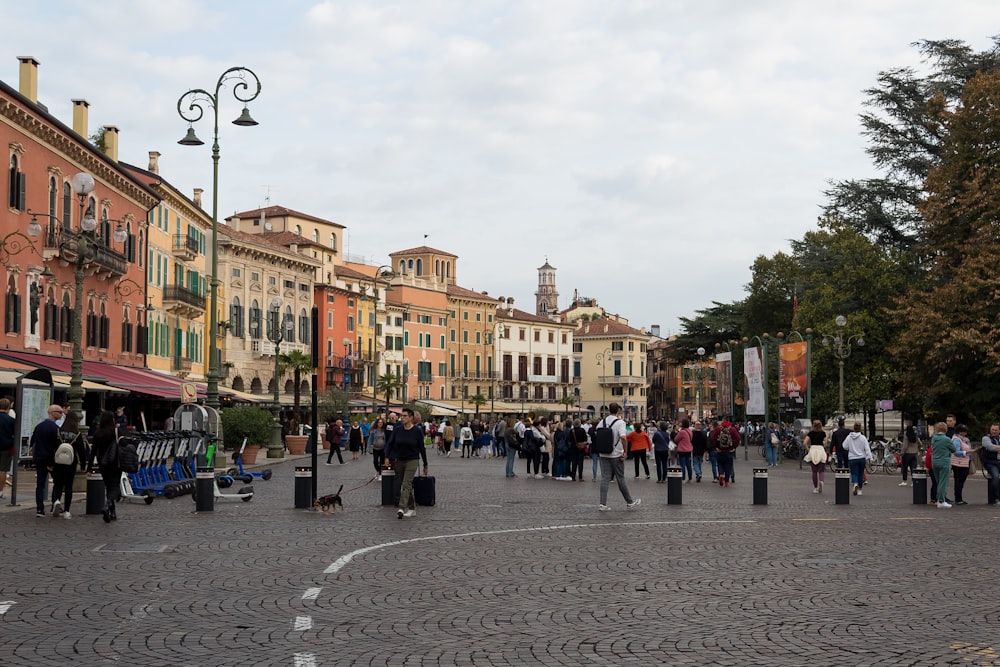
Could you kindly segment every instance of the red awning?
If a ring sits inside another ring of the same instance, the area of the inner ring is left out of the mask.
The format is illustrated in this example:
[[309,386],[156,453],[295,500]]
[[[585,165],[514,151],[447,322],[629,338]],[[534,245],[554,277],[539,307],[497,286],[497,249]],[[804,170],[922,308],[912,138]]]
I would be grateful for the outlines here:
[[[145,368],[121,366],[100,362],[83,360],[83,379],[100,382],[129,391],[180,401],[180,386],[184,381],[174,377]],[[0,352],[1,356],[68,375],[71,371],[72,359],[32,353],[5,350]],[[199,388],[199,393],[204,393],[205,388],[203,384]]]

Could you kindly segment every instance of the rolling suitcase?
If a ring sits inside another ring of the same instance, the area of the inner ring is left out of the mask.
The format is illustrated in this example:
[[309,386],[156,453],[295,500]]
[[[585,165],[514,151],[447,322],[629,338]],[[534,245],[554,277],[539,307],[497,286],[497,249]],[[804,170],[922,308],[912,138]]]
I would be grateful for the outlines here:
[[436,480],[435,476],[414,476],[412,483],[413,487],[414,498],[417,505],[428,506],[434,506],[436,502],[436,492],[435,488]]

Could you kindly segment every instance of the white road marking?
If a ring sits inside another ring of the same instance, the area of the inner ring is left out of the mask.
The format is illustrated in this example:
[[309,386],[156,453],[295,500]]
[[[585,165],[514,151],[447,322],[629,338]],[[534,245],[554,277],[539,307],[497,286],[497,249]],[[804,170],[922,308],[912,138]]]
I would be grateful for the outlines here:
[[355,558],[366,553],[387,548],[394,546],[416,542],[503,534],[584,528],[637,526],[722,524],[755,523],[755,520],[688,520],[686,521],[659,521],[583,524],[574,524],[488,531],[475,531],[466,533],[419,537],[388,542],[358,549],[342,556],[324,570],[324,574],[336,574]]
[[306,590],[302,597],[302,600],[315,600],[318,596],[322,589],[318,587],[314,588],[310,588]]
[[315,655],[308,653],[297,653],[293,655],[295,667],[316,667]]
[[0,616],[4,615],[16,602],[14,601],[0,601]]
[[311,629],[313,624],[312,617],[310,616],[299,616],[295,618],[293,630],[296,631],[303,631]]

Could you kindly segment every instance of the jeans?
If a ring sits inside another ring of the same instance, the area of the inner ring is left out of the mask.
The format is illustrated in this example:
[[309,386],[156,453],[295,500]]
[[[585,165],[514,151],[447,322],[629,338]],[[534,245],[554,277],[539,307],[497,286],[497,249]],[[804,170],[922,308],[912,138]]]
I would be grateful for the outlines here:
[[850,467],[849,462],[848,453],[845,447],[839,447],[836,452],[837,463],[836,465],[838,469],[847,469]]
[[396,460],[396,475],[401,481],[400,494],[398,508],[405,510],[411,510],[415,509],[415,500],[412,482],[420,463],[420,459]]
[[598,472],[600,464],[600,458],[599,454],[595,453],[591,453],[592,463],[593,464],[592,475],[593,479],[596,480],[598,476]]
[[862,458],[858,458],[854,459],[849,459],[849,465],[852,484],[862,487],[864,483],[864,479],[866,459]]
[[717,450],[713,450],[708,452],[709,460],[711,464],[713,480],[717,480],[719,475],[718,454]]
[[513,447],[507,448],[506,461],[506,472],[505,470],[506,477],[511,477],[515,476],[514,467],[517,455],[517,452]]
[[618,487],[626,503],[632,503],[633,499],[627,486],[624,476],[624,462],[619,458],[599,457],[601,469],[600,500],[600,505],[606,505],[609,486],[612,478],[617,480]]
[[938,503],[946,502],[950,471],[951,466],[949,461],[942,464],[936,463],[933,464],[935,477],[937,481],[937,490],[936,499]]
[[686,475],[686,479],[690,480],[693,479],[692,456],[692,452],[682,452],[678,454],[682,475],[682,480],[685,479],[685,473]]
[[62,510],[69,512],[72,501],[73,493],[72,489],[76,466],[74,465],[63,465],[57,464],[53,466],[52,475],[53,481],[52,502],[62,499]]
[[45,509],[45,493],[47,489],[48,479],[50,472],[45,465],[40,464],[36,464],[36,508],[38,512],[44,513]]
[[654,451],[654,455],[657,475],[657,481],[663,482],[667,477],[667,471],[669,463],[669,451]]
[[765,442],[765,450],[766,458],[768,466],[777,466],[777,447],[773,444],[769,442]]
[[692,457],[694,473],[696,477],[696,479],[700,479],[702,476],[702,464],[704,455],[693,455]]
[[727,482],[731,482],[733,480],[734,472],[734,452],[717,452],[716,453],[718,465],[718,476]]
[[1000,461],[987,461],[986,468],[989,474],[988,489],[988,502],[993,503],[1000,500]]

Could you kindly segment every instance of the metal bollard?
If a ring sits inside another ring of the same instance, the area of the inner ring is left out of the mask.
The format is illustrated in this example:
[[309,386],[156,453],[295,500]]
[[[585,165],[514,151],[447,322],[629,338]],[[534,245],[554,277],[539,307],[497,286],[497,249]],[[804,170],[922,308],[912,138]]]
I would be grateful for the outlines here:
[[912,504],[919,505],[927,505],[927,481],[928,477],[926,469],[917,467],[912,472]]
[[106,502],[106,497],[103,479],[98,469],[91,467],[87,473],[86,478],[86,514],[90,515],[94,514],[99,515],[103,513]]
[[395,471],[390,468],[382,470],[381,491],[381,506],[396,506],[395,485]]
[[201,512],[209,512],[214,511],[215,495],[215,487],[214,468],[210,466],[197,467],[196,474],[195,490],[196,492],[196,511]]
[[851,488],[851,479],[849,469],[835,468],[835,504],[850,504]]
[[768,479],[768,468],[753,468],[753,505],[768,505],[767,493]]
[[297,509],[309,509],[312,505],[312,470],[311,466],[295,466],[294,471],[294,507]]
[[683,486],[682,471],[681,467],[669,467],[667,474],[667,505],[682,505],[682,490]]

